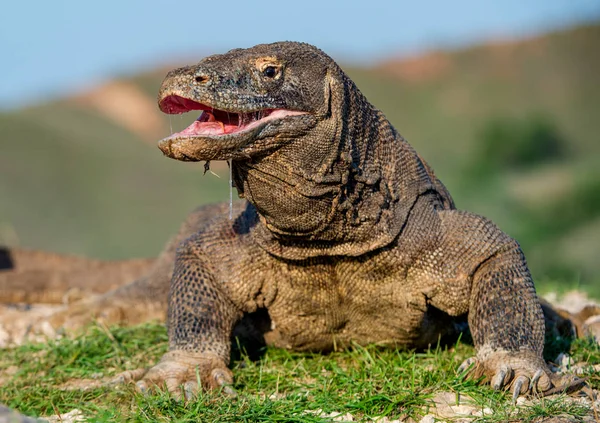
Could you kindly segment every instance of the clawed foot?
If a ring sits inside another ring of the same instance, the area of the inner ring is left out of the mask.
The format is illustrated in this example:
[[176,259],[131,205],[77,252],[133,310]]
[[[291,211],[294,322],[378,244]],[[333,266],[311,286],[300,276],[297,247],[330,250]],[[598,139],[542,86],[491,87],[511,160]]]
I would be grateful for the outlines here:
[[482,377],[485,382],[489,382],[493,389],[499,390],[503,389],[512,391],[513,403],[521,395],[536,393],[543,396],[568,391],[583,386],[584,380],[571,375],[559,376],[552,373],[542,358],[535,353],[530,351],[510,352],[502,351],[485,354],[483,359],[476,357],[472,357],[464,361],[458,369],[459,374],[466,372],[467,377],[478,379]]
[[215,355],[211,354],[197,354],[181,351],[170,351],[163,356],[158,364],[147,371],[141,369],[123,372],[111,381],[116,384],[132,382],[136,382],[136,388],[144,394],[157,388],[165,388],[176,399],[190,400],[197,396],[200,389],[210,390],[215,389],[222,389],[223,393],[232,397],[237,395],[232,387],[233,379],[233,374],[227,367],[224,361]]

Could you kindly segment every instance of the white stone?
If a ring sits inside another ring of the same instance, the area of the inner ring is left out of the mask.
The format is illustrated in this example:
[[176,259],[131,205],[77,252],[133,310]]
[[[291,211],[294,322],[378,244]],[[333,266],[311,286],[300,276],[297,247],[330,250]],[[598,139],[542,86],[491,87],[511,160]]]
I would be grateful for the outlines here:
[[435,416],[430,414],[429,414],[425,416],[418,422],[421,423],[435,423]]
[[74,409],[67,413],[51,416],[44,418],[50,423],[69,423],[82,422],[87,421],[80,409]]

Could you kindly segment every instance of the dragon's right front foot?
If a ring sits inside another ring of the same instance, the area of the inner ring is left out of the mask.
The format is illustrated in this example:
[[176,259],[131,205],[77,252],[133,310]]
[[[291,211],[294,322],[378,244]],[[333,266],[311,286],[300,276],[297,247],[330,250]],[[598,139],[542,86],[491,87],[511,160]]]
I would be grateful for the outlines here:
[[216,355],[208,353],[195,353],[175,350],[167,352],[156,365],[147,371],[139,370],[127,371],[120,374],[113,380],[114,384],[137,381],[136,386],[140,392],[145,393],[156,388],[165,388],[175,399],[191,399],[195,397],[200,389],[208,390],[219,389],[229,396],[235,396],[236,392],[232,387],[233,375],[223,360]]
[[574,376],[559,376],[552,373],[542,358],[534,352],[525,350],[517,352],[511,352],[499,350],[487,354],[483,357],[472,357],[464,361],[458,369],[459,374],[466,371],[467,376],[474,379],[483,378],[484,382],[489,382],[493,389],[499,390],[504,389],[511,390],[514,402],[520,394],[537,393],[543,396],[567,391],[582,386],[586,381]]

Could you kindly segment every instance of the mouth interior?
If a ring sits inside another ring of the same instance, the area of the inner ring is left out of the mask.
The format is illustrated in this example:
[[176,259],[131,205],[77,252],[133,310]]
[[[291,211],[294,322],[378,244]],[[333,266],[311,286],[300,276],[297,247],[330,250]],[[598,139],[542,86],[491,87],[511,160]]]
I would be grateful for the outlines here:
[[294,111],[282,109],[264,109],[257,111],[240,113],[223,111],[195,101],[175,95],[171,95],[160,101],[160,109],[167,114],[180,114],[195,110],[202,110],[201,114],[192,124],[182,131],[171,135],[171,137],[210,136],[226,135],[246,131],[253,128],[266,121],[283,118],[287,116],[303,114],[305,112]]

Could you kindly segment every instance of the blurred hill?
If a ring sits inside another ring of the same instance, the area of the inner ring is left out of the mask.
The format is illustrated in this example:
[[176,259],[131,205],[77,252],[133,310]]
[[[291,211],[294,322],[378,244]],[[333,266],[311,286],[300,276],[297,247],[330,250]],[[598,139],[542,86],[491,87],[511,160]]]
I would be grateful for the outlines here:
[[[600,296],[600,48],[600,24],[569,29],[532,39],[498,42],[456,51],[442,51],[411,58],[390,59],[369,68],[343,67],[373,104],[384,111],[395,126],[434,168],[453,194],[459,208],[469,209],[492,219],[522,244],[538,285],[577,284]],[[123,78],[79,95],[15,111],[0,113],[0,243],[106,258],[119,258],[155,255],[191,209],[202,203],[228,200],[226,163],[213,163],[212,167],[220,177],[204,172],[202,164],[188,164],[165,159],[155,146],[157,140],[188,125],[196,116],[189,115],[170,117],[158,113],[154,98],[167,68],[132,77]]]

